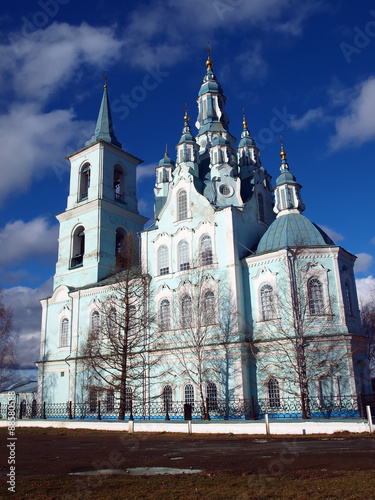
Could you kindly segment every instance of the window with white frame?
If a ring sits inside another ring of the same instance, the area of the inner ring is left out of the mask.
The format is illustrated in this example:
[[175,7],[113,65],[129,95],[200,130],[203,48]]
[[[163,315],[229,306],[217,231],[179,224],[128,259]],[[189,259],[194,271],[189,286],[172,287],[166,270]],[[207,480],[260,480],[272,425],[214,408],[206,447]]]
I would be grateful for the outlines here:
[[206,394],[208,406],[208,411],[213,411],[217,410],[218,405],[217,404],[217,387],[215,383],[211,382],[209,382],[206,387]]
[[203,325],[211,325],[215,323],[216,315],[215,299],[215,295],[213,291],[209,290],[204,293],[203,300],[203,316],[202,321]]
[[177,220],[181,220],[186,219],[188,215],[187,200],[187,194],[186,190],[181,190],[178,192],[177,199]]
[[80,267],[83,263],[83,258],[85,251],[85,230],[83,226],[78,226],[75,230],[72,236],[72,251],[70,264],[70,268]]
[[97,389],[95,388],[91,388],[89,391],[89,396],[88,400],[89,406],[89,411],[92,413],[96,412],[98,407],[98,403],[99,393]]
[[109,335],[114,334],[115,334],[118,328],[117,327],[117,315],[116,310],[113,306],[109,311],[106,320],[107,318],[107,327]]
[[115,401],[114,390],[112,389],[106,391],[106,411],[109,412],[113,412],[115,408]]
[[353,316],[352,302],[351,299],[350,287],[348,283],[349,282],[345,282],[345,310],[347,315],[349,316]]
[[168,412],[171,411],[172,407],[172,387],[169,385],[165,385],[163,389],[163,395],[164,411],[165,413],[168,409]]
[[125,410],[126,412],[130,412],[132,410],[132,406],[133,392],[132,388],[127,386],[125,389]]
[[96,340],[99,338],[100,328],[100,316],[98,311],[93,311],[91,315],[90,335],[90,339],[92,340]]
[[313,277],[308,280],[308,284],[307,289],[308,287],[309,310],[311,315],[324,315],[324,303],[323,286],[321,281],[317,278]]
[[60,347],[67,347],[69,344],[69,321],[67,318],[63,318],[61,322],[60,331]]
[[91,172],[89,163],[85,163],[82,168],[80,172],[80,185],[79,202],[88,198],[88,192],[90,185],[90,176]]
[[190,266],[189,245],[187,241],[183,240],[178,245],[178,266],[180,271],[187,270],[191,267]]
[[114,199],[123,203],[125,202],[125,178],[123,170],[121,166],[117,164],[114,168],[114,175],[113,179],[114,189]]
[[273,378],[269,379],[267,384],[268,400],[268,404],[270,408],[280,408],[280,389],[278,380],[276,378]]
[[200,257],[201,265],[208,265],[212,264],[213,260],[212,243],[211,237],[209,235],[205,235],[201,238],[200,243]]
[[158,249],[158,261],[159,275],[164,275],[169,273],[169,253],[168,248],[165,244]]
[[275,313],[274,294],[272,286],[268,284],[266,284],[261,287],[260,292],[261,309],[262,319],[264,321],[275,319],[276,315]]
[[182,297],[181,301],[180,314],[180,319],[181,327],[183,328],[187,328],[191,326],[192,320],[192,311],[192,301],[191,296],[187,294]]
[[185,403],[191,405],[192,411],[194,408],[194,388],[192,384],[190,383],[189,383],[185,385],[184,392]]
[[170,329],[170,304],[169,300],[165,299],[163,299],[160,303],[159,309],[160,323],[160,330],[162,331],[166,331]]

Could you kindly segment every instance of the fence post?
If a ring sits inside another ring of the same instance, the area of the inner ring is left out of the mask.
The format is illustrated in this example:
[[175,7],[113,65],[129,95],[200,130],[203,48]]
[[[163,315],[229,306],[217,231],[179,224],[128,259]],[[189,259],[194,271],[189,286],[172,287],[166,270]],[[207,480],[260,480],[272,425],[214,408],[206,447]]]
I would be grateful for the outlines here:
[[41,418],[46,419],[46,402],[43,402],[43,417]]
[[72,401],[69,401],[69,417],[67,418],[72,419]]
[[130,401],[130,412],[129,421],[134,421],[134,418],[132,410],[133,401],[131,399]]
[[1,401],[0,404],[0,420],[2,417],[1,405]]
[[255,415],[255,411],[254,398],[255,397],[251,396],[251,420],[255,420],[256,419]]
[[97,419],[100,420],[101,420],[101,414],[100,410],[101,410],[100,406],[101,402],[99,400],[98,403],[98,414]]
[[19,419],[22,419],[22,409],[23,405],[22,400],[20,404],[19,415]]
[[362,392],[359,393],[360,409],[360,415],[361,419],[366,419],[366,412],[364,403],[363,396]]
[[371,408],[368,404],[366,407],[366,408],[368,424],[369,424],[369,429],[370,433],[373,433],[374,431],[371,412]]

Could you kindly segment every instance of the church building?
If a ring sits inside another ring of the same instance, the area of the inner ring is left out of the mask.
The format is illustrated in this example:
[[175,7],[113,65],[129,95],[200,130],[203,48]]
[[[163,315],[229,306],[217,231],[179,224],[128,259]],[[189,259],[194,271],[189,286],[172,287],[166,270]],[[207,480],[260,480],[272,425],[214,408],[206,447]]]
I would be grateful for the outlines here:
[[38,397],[42,403],[88,403],[95,409],[97,401],[103,402],[103,408],[111,409],[119,395],[108,377],[100,377],[85,361],[87,343],[94,330],[103,351],[108,344],[105,334],[105,308],[122,278],[116,264],[128,234],[139,235],[140,274],[147,279],[147,293],[140,297],[139,314],[149,314],[140,336],[138,354],[143,360],[136,377],[128,375],[126,385],[127,399],[164,404],[206,402],[212,413],[224,401],[262,401],[272,409],[281,409],[285,399],[303,396],[320,401],[371,391],[353,268],[355,256],[335,244],[323,230],[305,217],[300,185],[293,174],[282,143],[280,168],[270,167],[276,182],[262,165],[259,151],[250,133],[245,115],[239,144],[230,132],[223,91],[213,71],[211,56],[197,98],[198,111],[195,136],[186,110],[175,158],[166,151],[155,172],[155,223],[143,231],[147,219],[138,212],[135,170],[142,160],[123,150],[114,132],[106,84],[94,134],[85,147],[67,157],[71,163],[70,186],[66,210],[56,217],[60,224],[58,259],[52,296],[43,300]]

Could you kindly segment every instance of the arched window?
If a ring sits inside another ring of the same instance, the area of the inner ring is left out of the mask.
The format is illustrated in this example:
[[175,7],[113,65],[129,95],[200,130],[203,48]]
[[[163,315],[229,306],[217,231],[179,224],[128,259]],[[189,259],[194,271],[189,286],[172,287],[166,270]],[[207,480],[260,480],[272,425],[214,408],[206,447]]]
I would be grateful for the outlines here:
[[98,311],[93,311],[91,315],[91,316],[90,340],[96,340],[99,338],[100,328],[100,316]]
[[170,304],[169,300],[165,299],[163,299],[160,304],[159,315],[160,313],[160,330],[162,331],[166,331],[170,329]]
[[201,238],[200,245],[200,257],[201,265],[208,265],[212,264],[213,260],[212,247],[212,241],[210,236],[209,235],[205,235]]
[[165,385],[163,389],[163,396],[164,412],[166,412],[168,408],[168,413],[172,408],[172,387],[169,385]]
[[90,413],[93,413],[97,411],[98,403],[98,390],[93,388],[89,390],[89,402],[88,400],[89,405],[89,409]]
[[348,282],[345,282],[345,306],[346,314],[349,316],[353,316],[352,304],[351,297],[350,288]]
[[179,269],[180,271],[187,270],[190,268],[189,249],[189,244],[184,240],[178,244],[178,257]]
[[258,205],[259,215],[259,219],[261,222],[265,222],[264,203],[263,197],[261,193],[258,193]]
[[60,347],[67,347],[69,344],[69,321],[67,318],[63,318],[61,322],[60,333]]
[[88,198],[88,190],[90,186],[90,165],[89,163],[85,163],[81,169],[80,174],[80,181],[79,202]]
[[181,220],[186,219],[188,214],[187,207],[187,194],[186,190],[182,190],[178,192],[177,201],[177,220]]
[[181,328],[187,328],[191,326],[192,320],[192,300],[190,296],[186,295],[182,298],[181,302],[180,317]]
[[277,379],[275,378],[270,378],[267,384],[268,396],[269,407],[272,408],[280,408],[280,394],[279,383]]
[[122,256],[123,258],[124,256],[124,241],[126,233],[124,229],[120,227],[121,228],[117,228],[116,232],[115,249],[116,258],[117,264],[119,264]]
[[125,390],[125,410],[126,412],[130,412],[132,408],[133,391],[131,387],[126,387]]
[[169,273],[169,253],[168,248],[165,244],[158,249],[158,261],[159,275],[164,275]]
[[78,226],[75,230],[73,234],[72,241],[72,255],[70,268],[80,267],[83,263],[83,258],[85,250],[85,231],[83,226]]
[[308,282],[308,289],[309,305],[310,315],[320,315],[324,314],[324,305],[323,288],[322,284],[320,280],[316,278],[310,278]]
[[37,400],[35,399],[33,399],[32,402],[31,414],[31,418],[35,418],[37,415]]
[[261,305],[262,320],[265,321],[270,320],[275,318],[274,296],[273,289],[269,284],[266,284],[261,287],[260,293]]
[[107,327],[108,333],[109,335],[114,334],[116,334],[117,330],[118,330],[116,309],[113,306],[109,311],[107,315]]
[[20,410],[20,414],[21,418],[26,416],[27,407],[27,403],[26,399],[24,399],[21,401]]
[[203,313],[202,324],[205,325],[211,325],[215,323],[216,318],[215,295],[212,291],[208,291],[204,293],[203,300]]
[[125,185],[124,187],[125,182],[123,170],[121,166],[117,164],[114,168],[114,199],[119,201],[123,203],[125,202]]
[[193,411],[194,407],[194,388],[192,384],[191,383],[187,383],[184,389],[185,403],[190,404]]
[[111,389],[106,391],[106,411],[109,412],[113,412],[115,408],[115,401],[114,390]]
[[208,405],[208,411],[216,411],[218,406],[217,403],[217,387],[215,383],[211,382],[209,382],[206,387],[206,393]]

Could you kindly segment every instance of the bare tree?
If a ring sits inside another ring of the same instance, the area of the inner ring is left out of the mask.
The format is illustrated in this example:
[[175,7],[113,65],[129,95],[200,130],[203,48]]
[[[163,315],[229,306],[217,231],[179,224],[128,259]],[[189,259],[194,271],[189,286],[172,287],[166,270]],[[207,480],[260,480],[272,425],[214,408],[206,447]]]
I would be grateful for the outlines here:
[[14,368],[16,361],[16,349],[17,337],[13,328],[13,313],[11,308],[4,305],[2,298],[2,293],[0,290],[0,389],[3,390],[13,380],[14,374]]
[[[202,415],[206,418],[210,409],[214,409],[217,403],[217,388],[214,381],[224,377],[228,378],[228,356],[224,356],[228,349],[228,345],[231,341],[232,331],[229,327],[232,312],[228,300],[224,300],[224,291],[220,290],[219,281],[214,279],[210,273],[201,266],[195,264],[181,281],[175,293],[175,302],[173,331],[166,331],[171,329],[168,313],[159,312],[159,326],[161,331],[165,331],[163,340],[168,343],[177,362],[174,369],[179,371],[179,376],[184,376],[198,388],[198,397]],[[229,381],[225,380],[223,384],[227,387]],[[209,392],[206,399],[206,388]]]
[[[337,334],[333,313],[338,301],[328,294],[328,282],[325,289],[324,280],[316,279],[313,268],[317,266],[308,256],[302,248],[291,249],[286,250],[286,269],[285,278],[277,283],[277,297],[272,287],[260,289],[261,326],[253,335],[250,342],[251,349],[257,360],[258,368],[271,379],[271,384],[278,384],[277,377],[281,377],[284,383],[284,391],[300,398],[303,418],[310,418],[310,385],[312,381],[324,380],[340,372],[343,361],[349,356],[347,343],[343,335]],[[271,405],[277,406],[278,402],[270,401]],[[272,385],[271,392],[279,389]]]
[[138,238],[132,233],[128,233],[124,238],[121,249],[117,256],[117,270],[110,279],[110,289],[106,300],[102,303],[97,315],[97,319],[91,324],[83,351],[85,363],[101,382],[97,390],[107,387],[119,398],[119,419],[124,419],[126,411],[131,410],[131,401],[136,394],[141,392],[144,400],[146,379],[150,361],[150,352],[156,349],[156,343],[155,338],[150,336],[150,326],[153,322],[153,317],[149,310],[149,290],[150,278],[142,273],[139,261],[139,247]]

